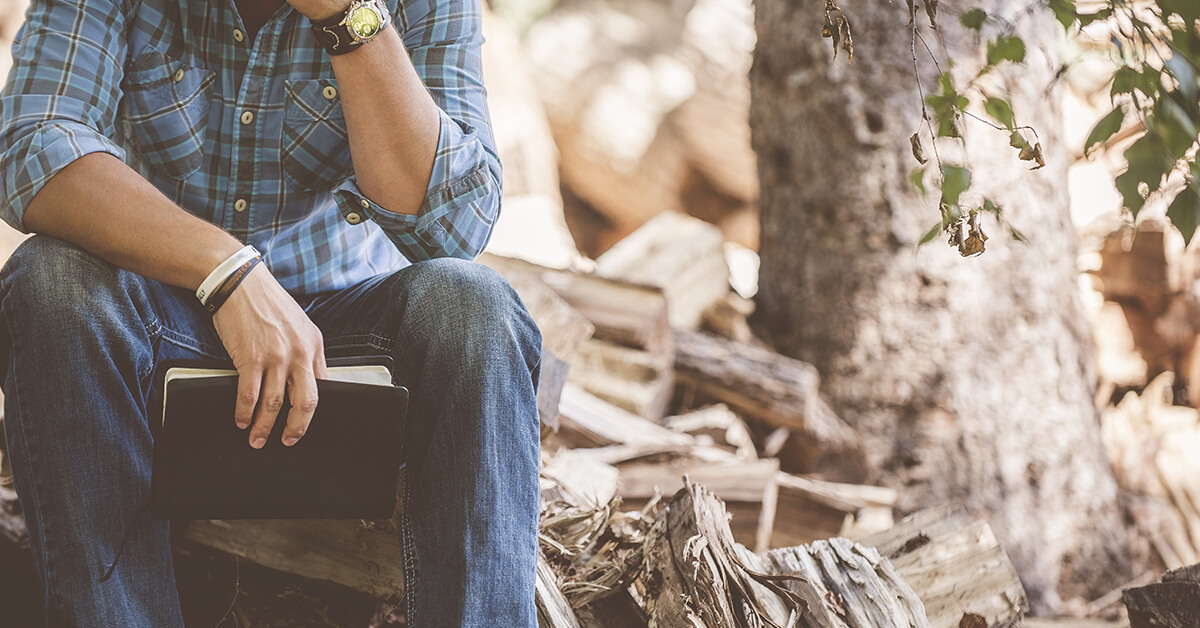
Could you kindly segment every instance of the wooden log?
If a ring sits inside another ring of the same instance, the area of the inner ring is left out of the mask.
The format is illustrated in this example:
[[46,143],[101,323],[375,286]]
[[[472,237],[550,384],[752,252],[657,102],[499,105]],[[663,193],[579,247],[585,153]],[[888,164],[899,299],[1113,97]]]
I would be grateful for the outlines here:
[[562,391],[569,378],[569,365],[561,360],[552,352],[544,351],[538,375],[538,380],[537,402],[541,431],[540,435],[543,440],[550,434],[559,430],[559,409]]
[[0,486],[0,536],[4,541],[23,549],[29,547],[29,540],[23,515],[15,489],[11,486]]
[[976,626],[991,628],[1006,628],[1020,625],[1022,614],[1028,611],[1027,597],[1013,566],[986,521],[973,521],[960,505],[948,505],[916,513],[889,530],[860,540],[861,545],[874,547],[890,559],[897,572],[912,588],[924,603],[926,614],[933,628],[958,628],[962,622],[983,621]]
[[539,553],[537,567],[536,594],[535,598],[536,602],[539,628],[579,628],[580,625],[573,610],[559,589],[557,577],[543,556]]
[[774,548],[796,546],[836,536],[856,538],[891,528],[893,524],[891,513],[897,499],[896,491],[889,488],[835,483],[801,477],[782,472],[777,476],[778,494],[775,522],[770,544]]
[[810,628],[826,627],[869,628],[930,628],[922,602],[889,561],[874,549],[839,537],[826,540],[818,540],[809,545],[772,550],[768,555],[771,574],[797,576],[803,580],[790,580],[786,585],[805,599],[810,613],[802,619],[802,624]]
[[709,333],[676,330],[674,334],[676,347],[675,376],[678,384],[701,398],[724,402],[741,415],[759,420],[773,427],[786,427],[798,434],[806,449],[796,451],[803,459],[792,461],[804,470],[814,470],[826,459],[834,455],[848,459],[859,457],[856,439],[851,429],[832,412],[818,394],[819,375],[811,365],[759,348],[736,343]]
[[751,462],[733,460],[719,463],[679,461],[667,464],[645,463],[634,463],[619,465],[620,485],[618,492],[627,506],[636,508],[658,494],[673,494],[684,485],[683,476],[687,476],[693,483],[701,485],[725,502],[725,509],[733,516],[729,524],[735,540],[759,552],[767,552],[774,528],[778,495],[778,460],[764,459]]
[[571,362],[569,380],[598,397],[645,418],[659,422],[667,413],[673,390],[674,381],[671,357],[620,345],[606,341],[593,339],[583,344]]
[[186,540],[244,558],[254,563],[284,572],[343,585],[381,598],[402,595],[404,583],[401,546],[395,533],[364,526],[357,520],[320,519],[316,520],[201,520],[188,523],[184,536]]
[[673,355],[673,341],[667,315],[667,301],[661,289],[572,272],[541,267],[522,260],[485,254],[478,261],[508,276],[512,272],[528,272],[554,291],[572,307],[593,324],[595,338],[634,348],[642,349],[657,355]]
[[1161,582],[1145,586],[1126,589],[1121,596],[1128,611],[1130,624],[1130,628],[1193,628],[1200,625],[1200,564],[1166,572],[1161,578]]
[[647,535],[644,550],[643,578],[646,608],[653,625],[664,628],[714,626],[793,626],[805,603],[802,597],[780,586],[763,574],[766,566],[761,558],[735,543],[727,522],[727,514],[722,502],[702,486],[685,481],[685,485],[659,514]]
[[664,424],[670,429],[697,437],[698,441],[705,444],[709,443],[727,450],[739,458],[746,460],[754,460],[758,455],[753,440],[745,423],[724,404],[718,404],[665,419]]
[[723,236],[718,228],[699,219],[673,212],[665,212],[651,219],[598,258],[595,272],[598,276],[658,287],[663,290],[669,305],[669,321],[673,327],[693,329],[700,324],[702,312],[729,292],[729,271],[722,246]]
[[564,387],[560,409],[560,431],[552,440],[551,444],[570,448],[589,447],[600,447],[608,445],[692,446],[696,441],[690,436],[673,431],[596,397],[576,385],[569,383]]

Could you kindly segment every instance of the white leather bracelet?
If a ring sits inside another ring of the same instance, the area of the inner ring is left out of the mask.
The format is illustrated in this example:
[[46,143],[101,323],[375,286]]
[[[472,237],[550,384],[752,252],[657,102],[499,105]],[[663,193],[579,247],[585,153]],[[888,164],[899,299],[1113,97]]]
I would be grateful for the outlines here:
[[252,246],[248,245],[232,255],[216,267],[201,284],[196,294],[202,305],[207,305],[207,299],[221,283],[246,262],[255,257],[261,257],[261,253]]

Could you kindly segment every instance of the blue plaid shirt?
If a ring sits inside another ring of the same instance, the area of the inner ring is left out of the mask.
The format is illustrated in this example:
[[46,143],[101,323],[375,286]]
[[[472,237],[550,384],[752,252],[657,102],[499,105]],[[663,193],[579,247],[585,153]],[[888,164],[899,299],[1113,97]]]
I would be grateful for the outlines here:
[[34,0],[14,47],[14,65],[0,97],[0,169],[4,191],[0,214],[11,226],[26,232],[21,218],[30,201],[51,176],[82,155],[103,151],[124,160],[185,210],[214,223],[264,252],[266,263],[283,286],[297,296],[333,290],[416,261],[443,256],[474,258],[486,243],[499,210],[502,172],[494,146],[481,72],[481,12],[478,0],[407,0],[398,12],[398,0],[386,1],[418,73],[441,110],[440,137],[426,197],[417,215],[396,214],[364,197],[355,180],[340,97],[328,54],[314,41],[307,19],[285,2],[251,42],[231,0]]

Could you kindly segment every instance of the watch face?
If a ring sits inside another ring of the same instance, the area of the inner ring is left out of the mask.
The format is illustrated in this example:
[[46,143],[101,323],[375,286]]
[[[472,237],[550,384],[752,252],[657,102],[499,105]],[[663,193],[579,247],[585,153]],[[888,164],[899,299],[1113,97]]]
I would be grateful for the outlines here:
[[374,36],[379,30],[381,26],[381,20],[379,14],[367,6],[359,4],[355,6],[348,17],[346,23],[348,27],[357,37],[365,39]]

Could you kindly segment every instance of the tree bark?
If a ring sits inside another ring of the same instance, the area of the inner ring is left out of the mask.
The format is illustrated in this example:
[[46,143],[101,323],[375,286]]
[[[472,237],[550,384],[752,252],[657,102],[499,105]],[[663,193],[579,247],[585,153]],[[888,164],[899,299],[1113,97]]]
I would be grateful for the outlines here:
[[[756,0],[758,41],[753,67],[751,120],[762,188],[761,286],[755,323],[781,352],[816,365],[822,379],[822,393],[865,442],[871,481],[901,489],[901,510],[910,511],[953,499],[992,522],[1020,572],[1036,610],[1054,610],[1066,596],[1095,597],[1128,580],[1130,570],[1113,479],[1099,437],[1090,339],[1076,289],[1075,241],[1066,198],[1066,152],[1057,134],[1060,113],[1050,79],[1057,68],[1057,25],[1048,13],[1030,13],[1016,22],[1029,51],[1024,65],[1003,70],[988,90],[1009,96],[1020,123],[1036,126],[1048,165],[1032,173],[1007,144],[1009,135],[966,119],[962,123],[976,190],[1003,204],[1008,219],[1031,240],[1026,244],[1008,239],[992,221],[983,226],[993,235],[983,256],[963,260],[940,239],[918,250],[917,241],[938,218],[936,191],[923,200],[907,180],[916,165],[907,141],[922,120],[905,2],[842,2],[853,25],[857,56],[832,60],[831,40],[820,37],[824,3],[819,0]],[[982,64],[983,48],[944,5],[936,34],[920,6],[917,22],[945,68],[952,58],[962,86]],[[935,88],[933,65],[918,41],[925,95]],[[1012,19],[1007,2],[985,0],[971,4]],[[938,146],[947,163],[959,157],[950,143]],[[931,154],[928,133],[922,128],[926,154]]]

